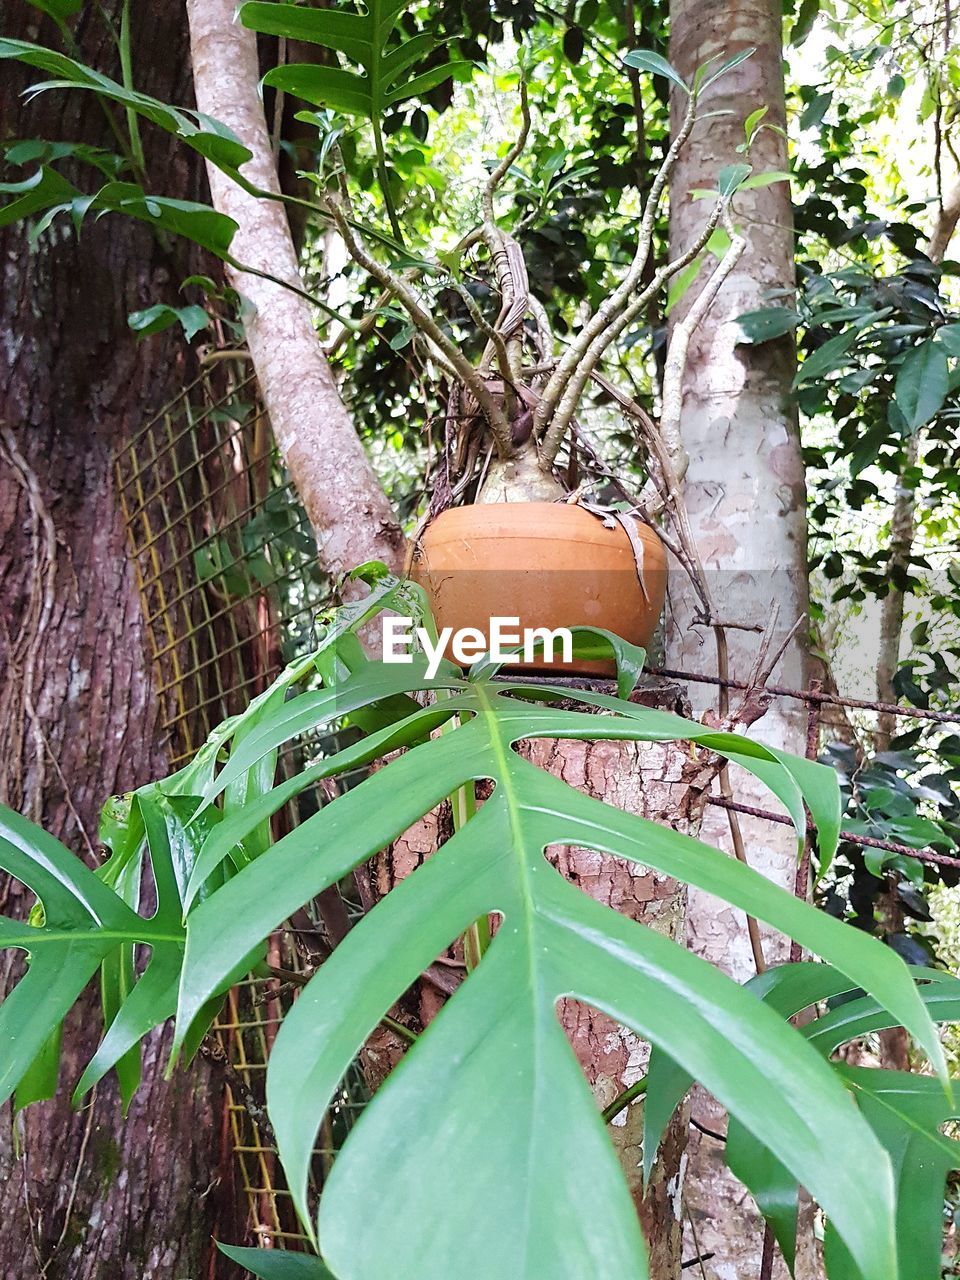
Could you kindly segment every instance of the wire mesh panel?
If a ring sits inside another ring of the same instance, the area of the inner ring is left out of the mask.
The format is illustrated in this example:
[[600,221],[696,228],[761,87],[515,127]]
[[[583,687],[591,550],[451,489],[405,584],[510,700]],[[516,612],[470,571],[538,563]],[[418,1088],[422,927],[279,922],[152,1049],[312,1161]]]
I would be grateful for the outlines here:
[[[220,353],[182,393],[142,427],[116,456],[116,480],[154,664],[172,767],[189,760],[220,720],[238,713],[294,659],[313,647],[313,617],[329,600],[329,583],[318,567],[315,541],[307,517],[282,467],[255,381],[244,353]],[[306,909],[296,931],[287,930],[271,939],[268,961],[291,979],[251,980],[232,990],[204,1052],[217,1060],[227,1079],[225,1124],[247,1210],[250,1239],[265,1247],[296,1248],[305,1242],[285,1186],[265,1109],[264,1088],[267,1058],[280,1021],[311,965],[311,934],[322,947],[325,931],[322,904]],[[360,1073],[349,1074],[325,1123],[316,1160],[317,1189],[365,1094]],[[298,738],[281,753],[279,770],[290,777],[316,757],[345,745],[341,735]],[[274,818],[276,837],[300,823],[329,797],[322,791],[306,791]]]
[[218,722],[242,709],[298,653],[310,646],[313,616],[326,599],[329,587],[317,564],[316,544],[304,511],[282,469],[254,379],[241,359],[230,359],[209,367],[173,402],[142,427],[116,457],[116,478],[148,630],[174,766],[191,756]]

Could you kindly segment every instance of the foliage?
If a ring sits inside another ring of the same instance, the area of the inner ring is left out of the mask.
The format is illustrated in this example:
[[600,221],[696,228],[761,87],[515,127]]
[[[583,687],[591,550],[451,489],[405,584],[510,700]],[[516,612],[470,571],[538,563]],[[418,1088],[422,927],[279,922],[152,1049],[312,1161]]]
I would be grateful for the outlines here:
[[[960,1144],[941,1135],[943,1123],[957,1114],[957,1100],[947,1095],[934,1078],[873,1068],[852,1068],[841,1062],[835,1067],[882,1146],[891,1157],[897,1188],[896,1236],[900,1275],[934,1280],[939,1274],[941,1225],[947,1173],[960,1166]],[[790,964],[772,969],[750,981],[746,987],[784,1017],[795,1016],[824,1000],[833,1006],[821,1017],[800,1025],[801,1034],[825,1057],[853,1038],[891,1026],[890,1016],[829,965]],[[735,1118],[730,1119],[725,1156],[734,1174],[750,1189],[792,1268],[795,1253],[799,1188],[795,1177]],[[667,1119],[690,1082],[685,1075],[656,1048],[651,1058],[644,1124],[645,1162],[649,1165]],[[920,993],[933,1019],[953,1022],[960,1013],[960,982],[950,975],[927,967],[914,970]],[[829,1222],[827,1229],[827,1269],[830,1280],[856,1280],[867,1273],[853,1260]]]
[[[577,843],[641,863],[700,887],[789,933],[825,959],[889,1019],[908,1025],[934,1061],[940,1052],[921,993],[894,953],[801,902],[746,867],[678,833],[592,799],[537,768],[513,749],[521,737],[660,741],[684,737],[743,765],[774,791],[802,832],[807,804],[828,851],[839,828],[839,794],[830,769],[626,700],[643,655],[604,633],[577,634],[581,654],[617,657],[621,698],[577,690],[578,711],[567,708],[570,691],[506,676],[482,660],[466,675],[448,666],[431,682],[420,658],[401,666],[364,661],[352,632],[382,608],[422,610],[414,590],[376,573],[370,600],[342,611],[317,653],[286,673],[241,716],[219,728],[192,764],[169,780],[143,788],[112,812],[114,854],[97,875],[24,819],[4,813],[0,863],[37,893],[42,906],[31,924],[3,923],[2,943],[29,952],[28,972],[0,1010],[0,1037],[16,1049],[4,1062],[4,1091],[17,1086],[96,968],[125,962],[126,983],[112,1000],[104,1040],[77,1087],[78,1097],[115,1064],[128,1063],[141,1036],[177,1011],[176,1052],[191,1056],[224,990],[262,955],[265,938],[293,911],[388,843],[447,795],[465,794],[467,819],[438,853],[373,909],[320,968],[287,1016],[271,1056],[267,1083],[270,1115],[298,1210],[308,1225],[307,1174],[315,1133],[338,1081],[386,1009],[441,951],[476,921],[500,921],[480,964],[379,1093],[343,1149],[322,1201],[317,1232],[325,1260],[342,1279],[380,1275],[388,1265],[426,1277],[449,1276],[471,1240],[483,1245],[492,1275],[583,1275],[597,1255],[644,1275],[643,1244],[615,1156],[553,1010],[558,997],[573,994],[635,1029],[721,1099],[741,1125],[817,1197],[866,1275],[893,1276],[891,1221],[895,1206],[888,1160],[867,1125],[848,1105],[843,1081],[779,1014],[667,938],[618,916],[563,880],[543,856],[551,845]],[[269,817],[292,796],[317,781],[403,748],[407,750],[270,847]],[[367,737],[274,787],[276,752],[291,736],[348,715],[367,728]],[[153,873],[159,906],[148,918],[125,900],[120,873],[142,857]],[[293,684],[317,666],[325,687],[287,698]],[[495,784],[489,798],[476,807],[473,786],[484,778]],[[139,980],[131,949],[143,946],[152,958]],[[850,1156],[841,1163],[825,1158],[839,1141]],[[431,694],[424,706],[408,697],[417,690]]]

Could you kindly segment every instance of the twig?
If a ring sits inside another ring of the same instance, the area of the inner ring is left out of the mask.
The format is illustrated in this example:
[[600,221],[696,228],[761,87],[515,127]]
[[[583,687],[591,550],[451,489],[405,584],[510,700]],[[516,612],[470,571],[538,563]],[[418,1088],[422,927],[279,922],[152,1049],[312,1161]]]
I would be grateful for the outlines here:
[[560,397],[594,339],[603,333],[628,302],[645,269],[651,246],[655,221],[661,199],[680,152],[692,130],[696,117],[696,94],[691,92],[681,125],[657,172],[641,219],[636,250],[630,268],[621,283],[604,301],[582,329],[576,341],[567,349],[547,384],[535,418],[535,426],[538,437],[546,431]]
[[327,195],[327,207],[352,258],[384,288],[391,291],[404,308],[417,328],[436,346],[459,379],[475,398],[486,417],[501,456],[509,457],[512,451],[509,425],[500,407],[494,399],[484,379],[451,340],[443,333],[435,319],[424,310],[405,281],[389,268],[374,259],[354,232],[340,198],[335,195]]
[[516,240],[501,229],[496,220],[494,200],[497,189],[512,166],[524,150],[531,126],[531,119],[526,82],[520,79],[520,98],[522,122],[518,137],[489,176],[482,192],[483,221],[480,234],[491,256],[502,300],[502,309],[496,325],[497,331],[505,336],[504,356],[506,367],[505,380],[512,384],[519,382],[523,340],[517,334],[527,310],[529,291],[525,261]]
[[682,254],[656,271],[650,281],[590,343],[570,375],[544,437],[542,455],[544,466],[552,463],[587,382],[608,347],[657,294],[665,284],[693,261],[705,247],[723,216],[725,204],[719,201],[714,207],[698,237]]

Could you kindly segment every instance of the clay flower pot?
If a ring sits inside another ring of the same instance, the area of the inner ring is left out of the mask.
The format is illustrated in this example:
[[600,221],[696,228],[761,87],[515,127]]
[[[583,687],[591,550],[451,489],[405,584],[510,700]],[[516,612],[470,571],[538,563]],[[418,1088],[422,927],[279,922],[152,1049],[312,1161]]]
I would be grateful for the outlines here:
[[[608,630],[639,646],[648,647],[663,608],[666,580],[666,559],[663,545],[653,531],[637,522],[636,532],[643,549],[643,585],[629,537],[620,524],[608,529],[599,519],[577,505],[545,502],[504,502],[447,509],[424,532],[414,575],[429,594],[438,627],[475,627],[488,636],[491,617],[518,617],[522,628],[593,626]],[[545,663],[541,658],[532,664],[516,663],[517,667],[592,674],[612,674],[612,664],[583,661]]]

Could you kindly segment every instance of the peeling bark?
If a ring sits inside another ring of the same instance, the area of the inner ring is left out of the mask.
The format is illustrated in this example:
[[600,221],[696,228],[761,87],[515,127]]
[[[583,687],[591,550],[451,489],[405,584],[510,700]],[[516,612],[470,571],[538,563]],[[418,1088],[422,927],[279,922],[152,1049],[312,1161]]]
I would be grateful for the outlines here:
[[[343,404],[313,325],[309,303],[280,284],[229,268],[231,283],[256,309],[245,325],[249,348],[277,442],[317,536],[320,559],[325,568],[336,574],[373,558],[399,569],[403,563],[404,539],[393,512]],[[242,171],[261,190],[280,195],[275,161],[258,92],[259,76],[256,36],[235,20],[235,0],[187,0],[195,91],[199,109],[228,125],[254,154]],[[208,175],[214,206],[239,224],[231,251],[239,262],[301,288],[297,259],[284,206],[277,200],[253,197],[211,164]]]
[[[732,212],[749,245],[691,342],[680,427],[690,462],[683,489],[692,527],[721,617],[766,625],[774,602],[779,603],[781,636],[807,611],[805,484],[796,414],[788,396],[796,358],[791,338],[751,346],[739,345],[738,315],[767,305],[767,291],[794,286],[792,213],[787,183],[738,193]],[[768,107],[765,123],[785,127],[780,6],[772,0],[741,0],[729,5],[705,5],[696,0],[672,0],[670,60],[687,80],[706,60],[753,48],[755,53],[705,92],[701,112],[730,111],[699,122],[671,178],[670,255],[675,258],[695,239],[706,215],[705,202],[693,202],[690,191],[715,184],[720,169],[736,160],[746,114],[761,106]],[[726,1171],[714,1140],[692,1134],[687,1205],[696,1221],[700,1249],[716,1254],[703,1273],[712,1280],[759,1274],[762,1226],[749,1198]],[[687,909],[690,948],[743,981],[754,972],[744,917],[706,895],[691,890]],[[681,582],[670,585],[669,665],[716,675],[713,637],[691,629],[692,597]],[[790,830],[748,818],[741,823],[751,865],[792,891],[797,852]],[[801,706],[784,700],[766,713],[758,736],[771,744],[803,753],[806,726]],[[755,172],[787,169],[786,141],[777,131],[763,130],[749,155]],[[756,652],[756,634],[728,631],[732,677],[746,678]],[[799,686],[805,679],[804,645],[793,643],[776,675],[781,683]],[[770,796],[759,784],[734,770],[735,797],[746,804],[770,807]],[[725,1122],[715,1105],[698,1090],[693,1099],[694,1114],[709,1128],[723,1130]],[[709,843],[729,843],[722,815],[711,811],[703,825]],[[767,962],[787,959],[788,940],[763,931]],[[704,272],[674,314],[675,321],[691,303],[704,279]],[[673,105],[675,122],[684,107],[678,96]],[[694,706],[702,712],[706,699],[693,693]]]

